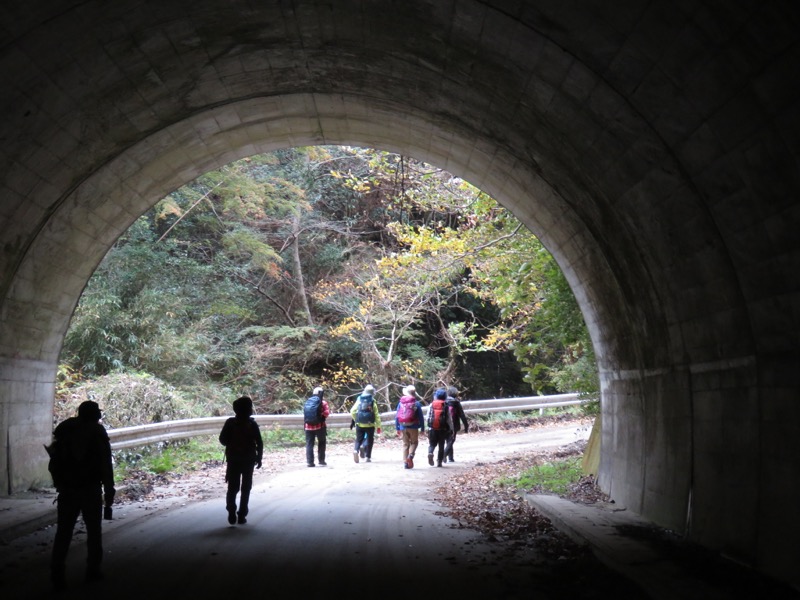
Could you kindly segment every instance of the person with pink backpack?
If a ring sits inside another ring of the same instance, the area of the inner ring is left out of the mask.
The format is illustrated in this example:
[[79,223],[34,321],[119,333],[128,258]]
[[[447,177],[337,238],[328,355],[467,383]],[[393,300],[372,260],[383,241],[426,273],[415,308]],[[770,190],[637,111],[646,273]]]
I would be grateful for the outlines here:
[[404,388],[396,410],[395,423],[398,436],[402,436],[403,448],[403,461],[405,469],[411,469],[414,465],[413,458],[419,443],[420,432],[424,433],[425,425],[421,403],[416,399],[416,390],[412,384]]

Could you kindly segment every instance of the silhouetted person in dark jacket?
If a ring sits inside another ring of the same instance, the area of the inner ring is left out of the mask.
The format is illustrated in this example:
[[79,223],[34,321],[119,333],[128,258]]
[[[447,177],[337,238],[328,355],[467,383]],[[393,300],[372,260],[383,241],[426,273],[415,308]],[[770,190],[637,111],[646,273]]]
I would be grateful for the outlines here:
[[[262,466],[263,442],[258,425],[252,417],[253,411],[253,403],[249,397],[243,396],[234,401],[233,406],[235,416],[226,420],[218,440],[226,448],[225,453],[227,464],[225,479],[228,485],[226,497],[226,506],[229,524],[245,524],[249,508],[249,498],[252,486],[254,468]],[[239,505],[237,510],[236,497],[241,490]]]
[[458,390],[452,386],[447,389],[447,404],[450,414],[452,428],[445,444],[445,461],[454,462],[454,458],[453,447],[458,433],[461,429],[461,425],[463,422],[465,434],[469,432],[469,423],[458,395]]
[[106,518],[111,519],[111,508],[115,493],[110,442],[106,430],[100,422],[102,415],[97,402],[85,401],[79,407],[77,417],[68,418],[57,426],[53,434],[54,442],[47,449],[51,457],[50,468],[57,491],[57,525],[51,560],[51,579],[55,589],[63,589],[65,585],[65,562],[78,516],[82,514],[87,536],[87,564],[85,577],[87,581],[102,579],[101,564],[103,556],[101,530],[104,503],[106,507]]

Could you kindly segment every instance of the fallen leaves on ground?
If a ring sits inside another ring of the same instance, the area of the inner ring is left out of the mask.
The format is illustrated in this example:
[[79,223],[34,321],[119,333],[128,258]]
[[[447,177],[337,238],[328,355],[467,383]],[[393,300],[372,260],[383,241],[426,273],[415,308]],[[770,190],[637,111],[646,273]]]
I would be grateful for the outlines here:
[[[447,508],[444,514],[457,521],[459,527],[467,527],[480,531],[491,541],[513,541],[529,547],[548,559],[561,559],[582,555],[587,551],[553,527],[550,521],[526,502],[522,491],[512,485],[502,484],[500,480],[514,478],[534,465],[582,454],[585,443],[575,443],[556,450],[522,454],[489,464],[480,464],[466,471],[449,478],[447,483],[436,489],[436,499]],[[570,489],[569,499],[589,503],[606,499],[597,488],[592,477],[585,477]]]

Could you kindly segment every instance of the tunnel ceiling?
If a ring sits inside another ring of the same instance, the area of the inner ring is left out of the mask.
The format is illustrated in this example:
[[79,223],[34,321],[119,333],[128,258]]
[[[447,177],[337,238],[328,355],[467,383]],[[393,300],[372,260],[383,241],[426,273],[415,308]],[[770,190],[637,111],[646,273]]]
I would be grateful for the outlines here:
[[[798,275],[788,278],[780,258],[797,251],[784,229],[798,214],[790,189],[797,190],[796,86],[780,86],[780,75],[797,57],[798,10],[747,2],[732,11],[716,4],[652,2],[609,12],[606,2],[586,2],[581,6],[528,2],[172,2],[29,2],[6,8],[2,17],[3,118],[0,127],[3,196],[0,222],[3,272],[0,284],[2,355],[54,361],[71,312],[88,277],[114,240],[131,222],[165,194],[207,170],[246,155],[288,145],[353,144],[404,152],[452,171],[492,194],[538,234],[562,265],[585,313],[604,369],[658,368],[676,361],[699,362],[752,354],[759,345],[775,350],[793,342],[769,314],[790,309]],[[719,330],[695,326],[714,312]],[[774,171],[795,175],[777,182]]]

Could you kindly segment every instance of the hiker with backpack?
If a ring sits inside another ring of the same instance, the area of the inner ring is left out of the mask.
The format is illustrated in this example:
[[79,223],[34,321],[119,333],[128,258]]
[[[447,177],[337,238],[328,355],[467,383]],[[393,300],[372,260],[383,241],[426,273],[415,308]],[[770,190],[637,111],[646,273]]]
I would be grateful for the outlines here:
[[452,427],[450,421],[449,411],[446,405],[447,392],[444,389],[440,389],[435,392],[433,400],[429,408],[427,421],[429,445],[428,448],[428,462],[430,466],[434,466],[434,459],[433,455],[434,449],[437,449],[436,463],[437,467],[442,467],[444,456],[444,447]]
[[97,403],[92,401],[84,401],[79,406],[77,416],[66,419],[56,427],[53,433],[53,443],[45,448],[51,458],[48,466],[58,493],[57,500],[57,525],[51,557],[51,582],[56,590],[63,590],[65,586],[65,564],[78,516],[82,514],[87,536],[87,556],[85,578],[87,582],[102,579],[101,566],[103,556],[101,518],[111,519],[111,508],[115,494],[111,449],[108,434],[101,423],[102,413]]
[[[226,504],[229,524],[245,524],[249,509],[249,499],[252,486],[254,468],[262,468],[263,442],[258,425],[252,417],[254,411],[252,399],[243,395],[232,403],[235,416],[227,419],[219,436],[219,441],[225,448],[226,470],[225,479],[227,483]],[[238,511],[236,499],[240,493]]]
[[453,446],[458,433],[461,429],[462,422],[464,426],[464,433],[469,433],[469,423],[458,395],[458,389],[451,385],[447,390],[447,395],[446,404],[449,412],[450,422],[452,427],[445,443],[445,461],[454,462]]
[[420,432],[424,433],[425,427],[425,422],[421,404],[417,399],[415,388],[412,384],[403,388],[403,394],[398,403],[395,416],[395,425],[398,435],[402,436],[403,448],[403,461],[405,469],[411,469],[414,465],[413,459],[418,446]]
[[304,424],[306,447],[306,458],[308,467],[315,467],[315,443],[316,441],[318,464],[322,466],[327,466],[326,459],[326,447],[327,439],[326,420],[330,413],[328,403],[323,399],[324,392],[323,388],[318,386],[313,390],[312,395],[304,402]]
[[376,432],[381,434],[381,420],[377,402],[374,398],[375,388],[371,385],[367,385],[351,407],[350,413],[354,423],[356,434],[353,456],[354,462],[359,463],[360,458],[370,462],[374,443],[374,436]]

